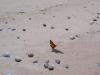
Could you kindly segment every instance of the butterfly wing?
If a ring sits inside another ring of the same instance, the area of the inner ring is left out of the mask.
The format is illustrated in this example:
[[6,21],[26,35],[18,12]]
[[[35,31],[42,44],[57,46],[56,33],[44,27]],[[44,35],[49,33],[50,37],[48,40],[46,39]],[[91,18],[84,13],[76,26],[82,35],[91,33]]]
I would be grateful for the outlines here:
[[50,45],[52,49],[53,47],[53,50],[56,46],[52,40],[50,40]]

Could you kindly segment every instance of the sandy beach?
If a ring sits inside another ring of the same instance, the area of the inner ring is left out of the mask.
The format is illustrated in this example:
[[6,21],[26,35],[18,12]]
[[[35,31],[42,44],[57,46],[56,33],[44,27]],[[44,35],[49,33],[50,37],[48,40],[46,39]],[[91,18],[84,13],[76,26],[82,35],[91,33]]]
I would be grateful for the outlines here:
[[[100,75],[100,0],[0,0],[0,75]],[[56,46],[53,50],[51,46],[50,45],[50,40],[53,40],[52,41]]]

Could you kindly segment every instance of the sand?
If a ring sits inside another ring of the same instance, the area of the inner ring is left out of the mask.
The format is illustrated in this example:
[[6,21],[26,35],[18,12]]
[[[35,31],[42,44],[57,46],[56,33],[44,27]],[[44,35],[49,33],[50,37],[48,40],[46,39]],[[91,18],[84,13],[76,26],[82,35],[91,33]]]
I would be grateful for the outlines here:
[[[1,0],[0,3],[0,75],[100,75],[100,38],[100,9],[100,1],[98,0]],[[52,52],[52,50],[50,46],[50,40],[51,40],[57,45],[55,49],[56,50],[61,51],[57,53],[56,52]],[[50,69],[44,67],[45,62],[46,63],[48,62],[50,66],[54,67],[54,69],[52,70],[48,70]],[[58,64],[54,61],[59,60],[60,60],[60,64]],[[16,61],[15,59],[22,60],[18,62],[16,62]],[[31,56],[28,55],[31,54]],[[64,53],[59,53],[62,52]]]

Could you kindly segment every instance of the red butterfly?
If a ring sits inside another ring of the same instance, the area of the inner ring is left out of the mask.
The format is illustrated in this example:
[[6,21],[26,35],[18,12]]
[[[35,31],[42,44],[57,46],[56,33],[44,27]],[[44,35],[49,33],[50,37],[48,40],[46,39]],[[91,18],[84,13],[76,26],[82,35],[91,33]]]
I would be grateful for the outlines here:
[[56,46],[56,44],[54,44],[54,43],[51,39],[50,41],[50,45],[53,50]]

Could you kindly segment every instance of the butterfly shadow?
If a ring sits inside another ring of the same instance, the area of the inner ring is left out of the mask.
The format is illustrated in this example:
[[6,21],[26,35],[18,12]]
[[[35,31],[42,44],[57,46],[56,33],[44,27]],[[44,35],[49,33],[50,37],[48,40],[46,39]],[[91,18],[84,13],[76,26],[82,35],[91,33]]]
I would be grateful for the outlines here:
[[57,53],[63,54],[65,53],[57,49],[52,49],[52,52]]

